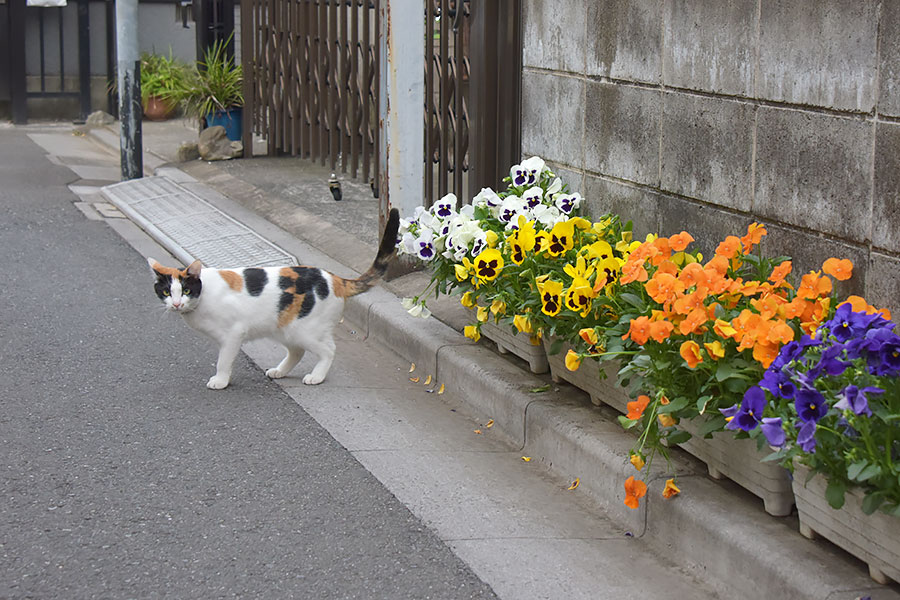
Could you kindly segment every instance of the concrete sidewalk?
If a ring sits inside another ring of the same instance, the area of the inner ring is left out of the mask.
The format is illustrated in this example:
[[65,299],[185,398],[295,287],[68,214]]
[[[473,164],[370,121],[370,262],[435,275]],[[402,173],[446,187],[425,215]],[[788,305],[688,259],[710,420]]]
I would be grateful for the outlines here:
[[[581,391],[560,383],[544,394],[530,392],[550,383],[548,376],[534,376],[516,359],[500,355],[487,343],[473,344],[459,333],[471,316],[454,298],[428,301],[435,318],[424,321],[410,317],[400,305],[399,298],[418,294],[427,286],[428,273],[420,272],[403,275],[347,303],[346,315],[369,338],[380,341],[445,385],[449,393],[465,402],[467,411],[479,420],[494,419],[493,434],[566,479],[580,478],[579,492],[594,499],[610,519],[653,545],[698,578],[713,582],[726,598],[900,598],[900,586],[881,586],[869,579],[864,565],[826,542],[808,540],[799,535],[795,516],[778,519],[765,514],[760,500],[727,481],[710,480],[703,465],[679,451],[673,452],[682,494],[671,500],[662,500],[663,473],[647,477],[650,488],[638,511],[625,508],[623,481],[635,472],[626,457],[634,439],[617,424],[613,412],[594,407]],[[298,257],[302,263],[326,267],[344,276],[362,272],[370,265],[377,240],[377,202],[367,185],[342,178],[343,200],[335,203],[328,190],[329,169],[293,157],[266,157],[216,163],[192,162],[172,165],[178,144],[194,135],[189,126],[178,120],[160,123],[144,123],[145,170],[180,177],[182,173],[197,180],[192,191],[273,243],[294,236],[317,251]],[[93,139],[117,151],[119,134],[112,127],[86,130]],[[320,253],[328,264],[308,260]]]

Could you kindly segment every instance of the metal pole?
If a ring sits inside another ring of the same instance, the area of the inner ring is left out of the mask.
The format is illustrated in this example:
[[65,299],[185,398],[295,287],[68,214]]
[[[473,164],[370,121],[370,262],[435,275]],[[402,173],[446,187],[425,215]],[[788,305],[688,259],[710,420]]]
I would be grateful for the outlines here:
[[403,216],[411,215],[416,207],[423,204],[424,176],[424,140],[422,131],[425,94],[423,41],[425,34],[424,11],[420,0],[381,0],[380,62],[379,110],[381,191],[382,219],[391,206],[398,208]]
[[143,174],[142,153],[142,114],[139,53],[138,48],[138,0],[116,0],[117,47],[120,130],[121,171],[123,180],[140,178]]

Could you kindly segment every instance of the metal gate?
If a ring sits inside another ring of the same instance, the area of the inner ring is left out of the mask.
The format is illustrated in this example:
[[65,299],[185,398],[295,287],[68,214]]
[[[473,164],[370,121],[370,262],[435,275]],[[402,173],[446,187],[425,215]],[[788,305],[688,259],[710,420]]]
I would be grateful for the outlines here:
[[285,153],[315,160],[336,170],[339,162],[341,171],[370,183],[378,190],[378,134],[377,119],[379,0],[244,0],[241,5],[242,60],[245,80],[245,148],[249,127],[267,138],[269,155]]
[[[245,83],[245,148],[252,131],[267,137],[269,154],[288,153],[325,164],[372,183],[375,194],[379,188],[378,175],[379,4],[387,0],[244,0],[241,5],[242,52]],[[425,140],[423,203],[429,207],[435,199],[451,191],[461,198],[471,198],[482,186],[498,186],[508,167],[520,159],[520,112],[521,50],[520,27],[521,0],[424,0],[422,7],[426,21],[424,134]]]
[[[77,119],[83,121],[91,111],[90,77],[91,35],[91,10],[103,10],[108,31],[111,23],[109,16],[113,5],[111,0],[102,3],[89,0],[70,0],[66,6],[56,7],[26,6],[26,0],[7,0],[8,83],[12,117],[15,123],[25,123],[28,117],[27,100],[31,98],[69,98],[77,100]],[[107,34],[107,54],[110,52],[111,40]],[[33,73],[29,86],[28,72]]]

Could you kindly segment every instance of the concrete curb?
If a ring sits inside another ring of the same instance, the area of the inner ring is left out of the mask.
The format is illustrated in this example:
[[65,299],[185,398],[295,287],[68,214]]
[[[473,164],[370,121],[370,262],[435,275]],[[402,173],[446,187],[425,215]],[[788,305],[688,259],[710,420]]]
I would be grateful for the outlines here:
[[[773,599],[900,598],[896,586],[881,586],[872,581],[858,562],[826,543],[811,542],[799,535],[795,518],[775,519],[763,513],[762,502],[727,481],[710,481],[701,465],[679,451],[672,452],[684,494],[670,501],[661,498],[664,479],[659,473],[643,475],[650,487],[640,509],[634,512],[622,505],[624,479],[636,473],[625,457],[634,439],[600,409],[591,406],[585,394],[565,384],[555,385],[547,393],[535,394],[528,391],[548,383],[549,377],[535,375],[483,345],[473,343],[437,319],[421,320],[406,314],[395,295],[380,287],[366,293],[348,300],[344,315],[369,336],[390,347],[406,360],[416,363],[419,376],[431,375],[465,405],[476,420],[495,419],[490,435],[498,435],[566,479],[581,478],[580,492],[590,496],[631,534],[648,538],[664,552],[670,552],[698,576],[712,580],[723,591]],[[266,220],[222,196],[213,190],[200,194],[201,181],[191,189],[251,228]],[[323,239],[301,242],[303,260],[332,270],[338,261],[318,248]],[[267,223],[257,230],[263,236],[293,237],[273,223]],[[348,267],[334,269],[345,276]],[[282,239],[271,240],[286,248]]]

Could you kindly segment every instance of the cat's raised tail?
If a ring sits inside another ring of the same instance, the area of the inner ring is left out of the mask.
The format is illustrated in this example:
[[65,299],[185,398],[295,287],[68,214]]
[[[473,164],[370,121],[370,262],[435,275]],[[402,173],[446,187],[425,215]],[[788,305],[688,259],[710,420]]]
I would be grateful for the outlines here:
[[334,276],[334,294],[340,297],[347,298],[364,292],[371,288],[385,273],[392,257],[396,254],[397,239],[399,228],[399,210],[395,208],[390,210],[388,219],[375,260],[370,268],[357,279],[346,279]]

